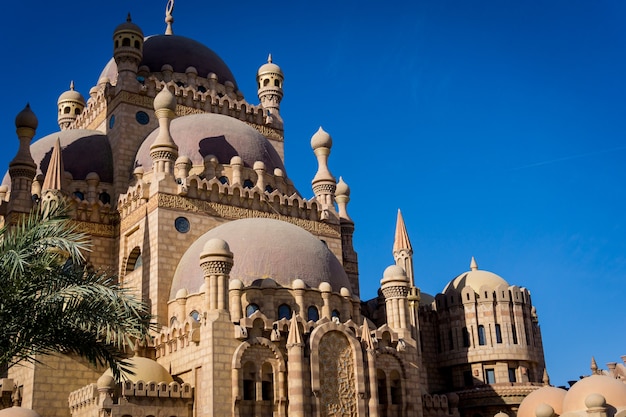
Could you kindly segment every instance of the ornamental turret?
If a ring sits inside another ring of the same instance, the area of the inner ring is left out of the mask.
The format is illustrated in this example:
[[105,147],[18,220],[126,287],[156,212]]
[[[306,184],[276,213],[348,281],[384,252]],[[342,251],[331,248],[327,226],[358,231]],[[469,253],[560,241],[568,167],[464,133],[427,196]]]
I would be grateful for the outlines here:
[[17,154],[9,164],[9,175],[11,179],[11,192],[8,211],[29,212],[32,206],[32,201],[31,186],[36,173],[36,165],[32,157],[30,150],[30,143],[35,134],[38,124],[38,119],[27,104],[25,108],[17,115],[15,119],[16,133],[20,142]]
[[335,193],[337,186],[335,178],[331,173],[328,167],[328,159],[332,145],[332,137],[320,127],[316,133],[311,137],[311,145],[318,162],[318,169],[312,181],[312,188],[321,210],[321,220],[325,220],[336,221],[337,215],[334,204],[335,200]]
[[117,67],[118,73],[117,88],[131,88],[134,86],[138,89],[140,84],[136,81],[138,67],[143,57],[143,52],[144,36],[142,30],[136,24],[132,23],[130,13],[129,13],[126,21],[118,26],[113,33],[113,41],[114,47],[113,54]]
[[280,107],[280,103],[283,97],[283,86],[284,76],[280,67],[272,62],[272,57],[270,53],[267,63],[263,64],[257,71],[258,97],[263,108],[267,110],[268,114],[268,122],[278,128],[282,128],[282,118],[279,113]]
[[70,126],[84,110],[86,103],[84,97],[79,92],[74,90],[74,82],[71,81],[69,90],[60,95],[57,102],[58,114],[58,124],[61,130],[67,130]]

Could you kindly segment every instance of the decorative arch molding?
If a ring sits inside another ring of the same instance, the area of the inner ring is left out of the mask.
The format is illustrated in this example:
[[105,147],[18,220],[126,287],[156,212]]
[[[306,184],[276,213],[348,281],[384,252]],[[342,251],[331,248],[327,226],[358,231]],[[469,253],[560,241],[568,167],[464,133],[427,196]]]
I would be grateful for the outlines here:
[[263,337],[255,337],[241,343],[236,349],[233,355],[232,365],[232,369],[242,369],[242,359],[246,350],[252,346],[259,345],[266,347],[271,350],[277,362],[277,372],[285,372],[286,369],[285,364],[285,360],[283,354],[277,349],[275,344],[268,339]]
[[407,379],[406,371],[406,367],[404,361],[399,354],[396,349],[389,347],[384,347],[376,351],[377,361],[385,355],[389,355],[393,357],[398,363],[401,374],[402,379],[405,380]]
[[310,349],[311,379],[311,388],[315,397],[316,407],[318,411],[317,415],[324,417],[328,415],[326,408],[328,405],[322,403],[323,399],[321,393],[323,383],[322,379],[321,364],[320,356],[325,356],[321,350],[326,348],[322,342],[326,336],[333,337],[337,336],[346,342],[346,346],[349,347],[352,360],[348,369],[351,371],[354,388],[354,394],[355,412],[352,416],[366,416],[364,360],[360,343],[351,330],[343,324],[337,323],[331,321],[323,324],[314,329],[311,334],[309,342]]

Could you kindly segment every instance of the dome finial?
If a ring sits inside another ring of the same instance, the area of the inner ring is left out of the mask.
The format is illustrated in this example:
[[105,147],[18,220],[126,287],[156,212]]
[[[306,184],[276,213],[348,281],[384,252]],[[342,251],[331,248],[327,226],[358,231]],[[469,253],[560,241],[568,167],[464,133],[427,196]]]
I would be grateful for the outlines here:
[[592,356],[591,360],[591,364],[590,368],[592,372],[592,374],[597,374],[598,368],[595,358],[595,357]]
[[270,52],[268,55],[268,61],[266,62],[271,63],[272,63],[272,55]]
[[166,8],[166,14],[165,21],[167,25],[165,33],[167,35],[173,35],[172,25],[174,21],[173,15],[172,14],[174,10],[174,0],[168,0],[168,2]]
[[546,386],[550,386],[550,379],[546,368],[544,368],[543,374],[542,381],[545,387]]
[[476,261],[474,257],[472,256],[470,264],[470,270],[473,271],[477,270],[478,268],[477,262]]
[[131,15],[130,11],[129,13],[128,11],[126,22],[130,23],[131,21],[132,23]]
[[74,86],[74,82],[75,81],[71,80],[70,85],[70,91],[74,91],[75,87]]

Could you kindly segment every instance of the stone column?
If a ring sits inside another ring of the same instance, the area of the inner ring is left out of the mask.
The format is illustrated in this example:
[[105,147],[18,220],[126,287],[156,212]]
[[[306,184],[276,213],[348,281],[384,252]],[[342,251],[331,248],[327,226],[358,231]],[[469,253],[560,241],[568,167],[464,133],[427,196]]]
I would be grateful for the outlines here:
[[228,312],[228,289],[229,274],[233,264],[233,254],[230,250],[228,244],[220,238],[214,238],[205,243],[203,251],[200,256],[200,265],[203,271],[208,293],[208,299],[209,303],[208,308],[209,311],[214,310]]
[[304,345],[297,321],[297,315],[294,313],[291,319],[290,324],[289,333],[286,345],[288,353],[288,373],[288,400],[289,398],[288,415],[291,417],[304,417],[305,403],[303,382],[304,378],[303,366],[304,358]]

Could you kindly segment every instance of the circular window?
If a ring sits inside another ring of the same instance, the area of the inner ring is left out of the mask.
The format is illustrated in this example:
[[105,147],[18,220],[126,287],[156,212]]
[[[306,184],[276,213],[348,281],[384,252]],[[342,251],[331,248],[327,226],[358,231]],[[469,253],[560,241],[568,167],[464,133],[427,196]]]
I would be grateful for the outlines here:
[[183,233],[187,233],[190,229],[190,224],[187,218],[183,217],[179,217],[175,219],[175,227],[178,232]]
[[136,120],[139,124],[144,125],[148,124],[150,120],[150,119],[147,113],[143,111],[138,111],[136,114]]
[[112,129],[115,123],[115,115],[112,115],[109,120],[109,129]]

